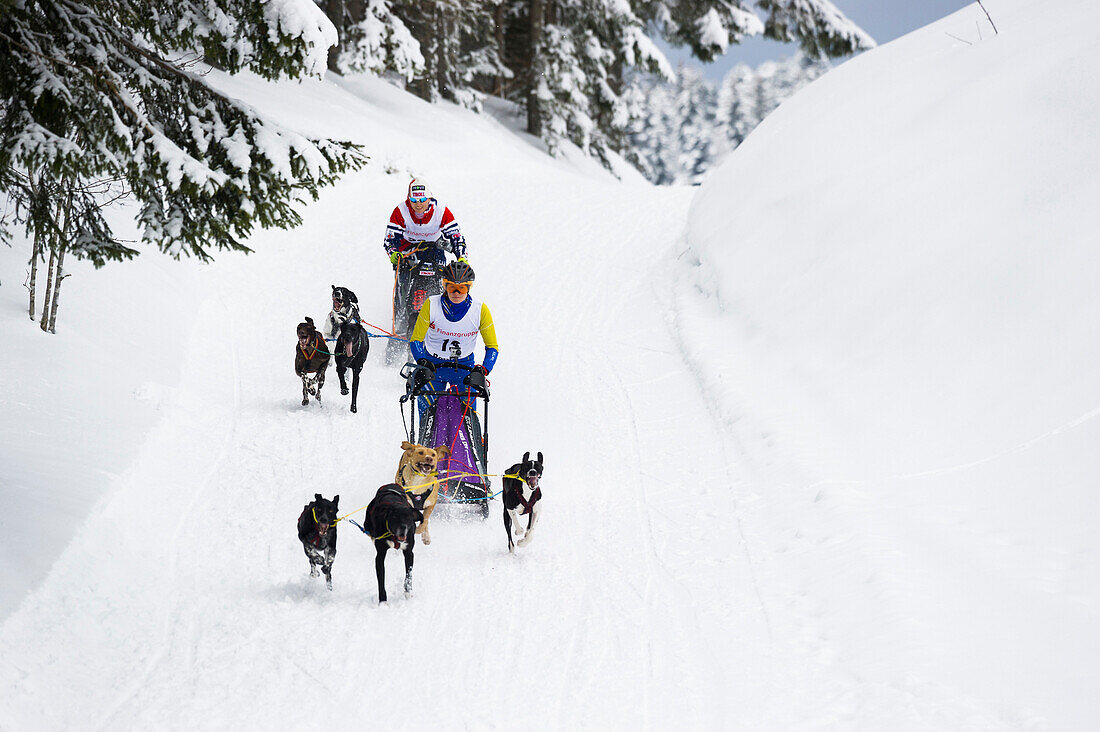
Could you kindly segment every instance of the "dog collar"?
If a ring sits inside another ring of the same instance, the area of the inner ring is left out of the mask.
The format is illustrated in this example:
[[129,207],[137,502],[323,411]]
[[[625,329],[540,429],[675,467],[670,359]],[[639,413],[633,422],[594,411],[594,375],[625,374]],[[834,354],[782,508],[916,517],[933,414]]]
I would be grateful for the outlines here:
[[[421,477],[432,478],[438,476],[438,472],[431,474],[425,474],[415,470],[413,470],[414,475]],[[402,488],[407,488],[407,483],[403,474],[400,479]],[[434,482],[438,483],[440,481],[438,479]],[[406,490],[405,492],[407,493],[410,491]]]
[[312,345],[313,352],[311,354],[307,354],[305,348],[299,344],[299,347],[303,355],[307,360],[311,360],[316,354],[318,350],[319,345],[318,341],[319,337],[319,334],[315,333]]

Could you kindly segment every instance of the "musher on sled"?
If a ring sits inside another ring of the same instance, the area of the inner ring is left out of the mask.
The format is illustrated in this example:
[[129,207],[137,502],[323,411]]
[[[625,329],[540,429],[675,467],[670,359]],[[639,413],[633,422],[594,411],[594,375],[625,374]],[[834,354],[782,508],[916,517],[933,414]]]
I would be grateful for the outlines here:
[[[440,463],[440,478],[448,484],[451,499],[482,501],[483,516],[487,514],[489,483],[486,475],[487,441],[477,415],[477,395],[488,397],[487,377],[497,361],[499,350],[491,313],[486,305],[472,298],[470,292],[475,274],[466,262],[456,261],[446,266],[442,272],[445,294],[429,297],[422,306],[411,337],[410,348],[417,365],[409,375],[410,396],[415,396],[420,419],[420,443],[430,447],[447,446],[451,455]],[[485,354],[481,364],[476,363],[474,349],[480,336],[484,340]]]
[[[485,376],[491,372],[497,360],[499,352],[494,324],[488,306],[472,298],[470,292],[475,276],[471,267],[464,262],[457,261],[445,266],[442,274],[445,294],[429,297],[422,306],[411,338],[410,347],[414,360],[421,366],[429,364],[434,371],[434,377],[430,383],[433,390],[442,391],[450,384],[465,393],[464,379],[473,371]],[[485,354],[482,364],[475,364],[474,348],[480,335],[484,342]],[[421,415],[433,400],[425,398],[418,403]]]
[[[446,253],[451,253],[457,261],[466,262],[466,243],[452,212],[436,200],[427,184],[422,178],[414,178],[409,184],[407,198],[396,206],[388,222],[384,242],[384,248],[396,273],[393,304],[393,334],[402,339],[408,339],[421,306],[427,297],[441,294],[439,272],[446,263]],[[391,341],[387,350],[387,361],[392,363],[409,354],[402,341]]]

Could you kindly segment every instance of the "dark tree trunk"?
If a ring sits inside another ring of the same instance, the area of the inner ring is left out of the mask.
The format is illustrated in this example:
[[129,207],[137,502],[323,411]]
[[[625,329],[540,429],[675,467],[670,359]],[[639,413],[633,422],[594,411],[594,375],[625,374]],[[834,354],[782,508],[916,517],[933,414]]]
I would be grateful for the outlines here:
[[344,30],[342,24],[342,4],[341,0],[316,0],[316,3],[320,9],[333,24],[337,30],[338,40],[337,44],[328,50],[327,65],[330,70],[336,70],[336,60],[338,55],[338,51],[344,37]]
[[50,305],[56,260],[56,251],[52,247],[47,271],[46,284],[43,300],[43,308],[40,323],[40,328],[44,331],[48,331]]
[[59,298],[60,288],[63,280],[67,275],[63,275],[63,266],[67,247],[67,243],[63,242],[59,246],[58,260],[52,290],[52,303],[50,307],[50,313],[48,325],[48,332],[55,333],[56,320]]
[[[505,57],[505,11],[504,4],[502,3],[495,7],[494,23],[495,37],[498,55],[502,63]],[[504,98],[504,77],[498,75],[495,80],[493,94],[498,97]]]
[[[330,52],[330,68],[336,70],[334,64],[340,53],[347,46],[348,38],[352,28],[363,21],[366,17],[367,11],[367,0],[343,0],[343,24],[338,26],[339,38],[337,45]],[[338,0],[328,0],[333,3]]]
[[436,88],[441,98],[452,101],[456,98],[451,77],[452,71],[452,53],[457,41],[452,37],[453,27],[453,19],[450,12],[444,6],[438,6],[436,12],[436,21],[439,31],[439,41],[437,53],[437,69]]
[[408,83],[407,90],[426,101],[433,101],[436,90],[435,84],[437,65],[435,56],[438,52],[438,33],[435,22],[436,14],[434,4],[426,8],[424,2],[406,2],[401,6],[406,23],[413,35],[419,43],[425,60],[423,75],[415,78]]
[[528,81],[527,100],[527,132],[538,137],[542,136],[542,120],[538,92],[542,63],[542,46],[546,5],[545,0],[530,0],[530,24]]
[[34,322],[35,318],[36,281],[39,258],[42,256],[40,238],[35,235],[34,240],[32,255],[30,262],[30,272],[28,280],[29,298],[29,317]]
[[61,282],[65,278],[63,266],[71,229],[73,225],[73,195],[64,182],[57,192],[60,199],[57,204],[56,219],[56,229],[50,234],[48,243],[51,253],[40,325],[42,330],[54,334]]

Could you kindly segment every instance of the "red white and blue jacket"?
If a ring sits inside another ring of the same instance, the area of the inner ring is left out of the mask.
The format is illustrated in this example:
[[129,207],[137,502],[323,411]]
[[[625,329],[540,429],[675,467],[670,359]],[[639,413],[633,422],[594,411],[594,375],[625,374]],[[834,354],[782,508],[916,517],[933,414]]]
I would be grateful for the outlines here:
[[418,216],[410,207],[407,200],[400,203],[394,210],[387,225],[384,244],[387,254],[398,252],[421,251],[436,246],[450,252],[457,258],[466,257],[466,244],[455,219],[449,208],[439,206],[437,199],[431,198],[431,204],[422,216]]

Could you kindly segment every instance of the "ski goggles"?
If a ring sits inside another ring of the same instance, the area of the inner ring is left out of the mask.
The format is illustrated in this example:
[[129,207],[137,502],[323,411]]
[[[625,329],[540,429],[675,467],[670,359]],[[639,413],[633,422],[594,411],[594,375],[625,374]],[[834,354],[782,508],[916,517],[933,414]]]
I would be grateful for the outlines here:
[[429,200],[429,198],[425,196],[415,197],[410,196],[408,201],[415,203],[420,203],[425,202]]
[[470,283],[456,283],[444,280],[444,288],[448,293],[455,292],[465,295],[469,292],[470,287]]

